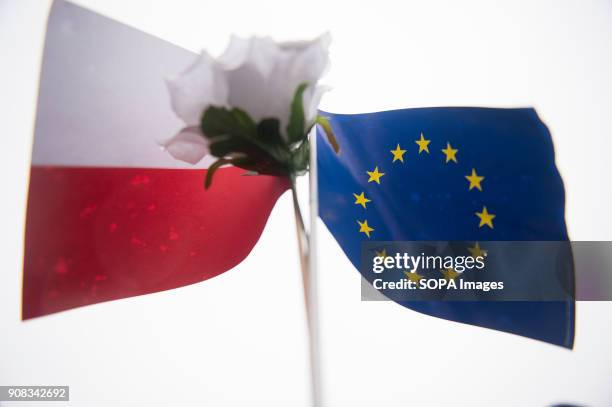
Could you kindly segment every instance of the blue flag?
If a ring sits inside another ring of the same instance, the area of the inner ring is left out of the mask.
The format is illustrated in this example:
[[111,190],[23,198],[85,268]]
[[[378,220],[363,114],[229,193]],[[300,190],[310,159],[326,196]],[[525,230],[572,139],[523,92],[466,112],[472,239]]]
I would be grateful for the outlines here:
[[[469,241],[476,245],[488,241],[568,241],[564,215],[565,195],[562,180],[555,166],[553,146],[549,131],[532,109],[446,108],[423,108],[350,115],[322,113],[329,121],[342,151],[337,155],[319,128],[317,142],[319,209],[320,216],[356,268],[360,269],[362,241]],[[512,333],[566,347],[572,349],[574,334],[574,300],[544,301],[395,301],[406,307],[432,316]]]

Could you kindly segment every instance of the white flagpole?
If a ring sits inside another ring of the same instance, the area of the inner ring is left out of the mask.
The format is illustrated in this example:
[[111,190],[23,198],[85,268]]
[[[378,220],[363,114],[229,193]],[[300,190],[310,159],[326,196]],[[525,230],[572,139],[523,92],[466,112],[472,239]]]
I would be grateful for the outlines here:
[[317,174],[316,137],[316,124],[312,129],[309,139],[310,143],[309,201],[310,215],[309,251],[308,274],[307,279],[305,279],[307,298],[306,304],[309,324],[310,344],[311,373],[313,405],[315,407],[323,407],[322,376],[320,342],[320,331],[318,301],[317,272],[317,260],[316,256],[317,250],[316,228],[318,215],[318,191]]
[[296,228],[304,295],[309,347],[309,364],[310,370],[312,407],[323,407],[322,397],[321,362],[319,338],[318,303],[318,297],[316,279],[316,240],[315,235],[318,210],[317,190],[316,147],[316,132],[313,127],[310,137],[310,184],[309,188],[310,226],[310,234],[306,233],[303,217],[300,209],[295,177],[291,179],[292,196],[296,223]]

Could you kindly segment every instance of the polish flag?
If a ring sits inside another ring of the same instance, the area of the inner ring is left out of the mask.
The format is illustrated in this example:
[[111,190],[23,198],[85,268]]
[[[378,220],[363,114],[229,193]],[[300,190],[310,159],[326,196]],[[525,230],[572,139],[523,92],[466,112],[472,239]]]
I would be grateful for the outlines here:
[[49,19],[39,93],[26,222],[22,318],[27,319],[90,304],[171,289],[205,280],[233,268],[247,256],[259,238],[274,204],[289,185],[281,178],[265,176],[245,176],[242,169],[227,167],[219,170],[210,189],[204,190],[207,160],[194,167],[174,160],[159,144],[176,133],[182,124],[172,113],[164,78],[181,71],[193,61],[194,53],[64,1],[55,1]]

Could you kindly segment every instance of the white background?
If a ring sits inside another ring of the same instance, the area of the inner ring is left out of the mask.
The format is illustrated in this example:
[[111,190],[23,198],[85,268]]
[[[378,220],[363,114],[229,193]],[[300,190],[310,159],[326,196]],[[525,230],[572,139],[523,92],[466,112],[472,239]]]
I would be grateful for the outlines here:
[[[324,82],[334,87],[320,107],[334,112],[361,112],[413,106],[464,105],[499,106],[535,106],[553,134],[559,166],[567,188],[567,223],[573,240],[611,240],[612,230],[609,157],[612,146],[612,3],[608,1],[351,1],[194,1],[78,0],[80,4],[197,52],[202,46],[217,54],[222,51],[230,34],[269,34],[280,40],[309,38],[329,29],[333,35],[332,67]],[[49,384],[71,385],[71,405],[308,406],[306,331],[289,196],[285,195],[274,209],[260,243],[241,265],[214,280],[176,290],[83,308],[23,323],[19,321],[23,224],[36,95],[48,1],[0,0],[0,183],[3,193],[0,202],[0,385]],[[323,225],[319,223],[319,270],[323,333],[325,399],[328,406],[435,406],[439,405],[500,406],[544,406],[559,402],[612,407],[612,305],[605,303],[578,303],[576,344],[574,352],[505,334],[426,317],[391,303],[361,303],[358,276]]]

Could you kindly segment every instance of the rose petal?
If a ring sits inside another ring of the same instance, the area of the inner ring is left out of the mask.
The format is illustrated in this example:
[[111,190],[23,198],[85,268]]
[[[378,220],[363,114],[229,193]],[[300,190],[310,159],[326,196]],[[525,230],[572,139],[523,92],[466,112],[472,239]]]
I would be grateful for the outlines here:
[[328,49],[331,42],[331,37],[329,33],[325,33],[312,41],[296,43],[285,43],[280,45],[282,49],[292,54],[291,68],[291,76],[294,78],[299,78],[304,82],[314,85],[325,72],[329,64],[329,53]]
[[187,127],[182,129],[179,133],[172,138],[163,145],[168,152],[176,159],[187,162],[191,164],[197,164],[203,157],[209,153],[208,143],[197,127]]
[[295,43],[285,43],[281,45],[283,50],[290,55],[285,67],[286,71],[284,75],[277,74],[275,78],[283,78],[284,84],[279,83],[277,87],[286,86],[286,91],[282,96],[277,99],[279,104],[278,108],[286,118],[286,123],[288,123],[290,113],[290,107],[297,87],[304,82],[309,84],[303,96],[304,114],[308,125],[316,115],[316,110],[322,94],[329,89],[325,87],[316,87],[318,80],[325,72],[329,63],[329,56],[328,49],[330,41],[330,34],[325,34],[312,41]]
[[265,77],[269,76],[281,52],[280,46],[273,41],[270,37],[263,37],[241,38],[233,35],[225,52],[219,58],[219,62],[226,71],[236,70],[244,65],[249,65],[253,67]]
[[311,87],[310,86],[304,94],[303,102],[304,104],[306,124],[309,125],[313,123],[317,116],[318,106],[323,95],[325,93],[331,89],[331,87],[323,85],[320,85],[314,88]]
[[222,67],[215,61],[207,53],[203,51],[193,64],[177,77],[167,79],[166,82],[170,94],[172,107],[176,114],[189,126],[195,126],[199,125],[201,117],[206,108],[211,105],[220,106],[226,106],[228,99],[228,85]]
[[274,98],[274,91],[269,88],[269,82],[279,61],[282,57],[282,51],[272,39],[255,37],[250,39],[241,39],[234,36],[227,50],[219,60],[226,70],[229,86],[229,95],[228,100],[230,105],[245,110],[256,122],[266,117],[277,117],[274,110],[269,109],[271,102]]
[[310,120],[314,117],[312,111],[316,111],[316,106],[310,106],[319,100],[321,94],[315,94],[315,86],[328,64],[328,49],[330,36],[326,34],[312,41],[277,44],[269,38],[240,39],[234,36],[227,50],[221,58],[221,62],[227,71],[229,87],[229,104],[244,110],[256,121],[266,118],[279,118],[282,133],[285,134],[290,115],[291,103],[298,85],[306,82],[310,85],[304,94],[304,104],[305,116]]
[[328,50],[330,39],[329,33],[310,41],[278,44],[268,37],[258,37],[247,39],[232,37],[227,49],[217,62],[204,51],[185,72],[175,78],[167,80],[167,85],[171,95],[172,107],[176,113],[190,128],[184,129],[165,145],[168,150],[175,158],[195,164],[208,152],[206,140],[200,135],[198,128],[202,114],[210,105],[236,107],[245,111],[256,121],[266,118],[277,118],[280,122],[282,135],[286,136],[286,128],[291,114],[291,104],[297,87],[304,82],[309,84],[303,95],[304,112],[307,124],[311,124],[315,117],[320,97],[328,88],[317,86],[317,82],[327,68],[329,59]]
[[229,43],[225,51],[218,59],[219,62],[227,72],[238,68],[245,63],[251,47],[252,39],[243,38],[233,35],[232,35]]
[[[302,83],[310,84],[304,93],[303,100],[304,112],[307,123],[312,121],[316,114],[316,110],[322,96],[330,88],[315,86],[319,79],[325,72],[329,64],[329,55],[328,48],[331,40],[330,35],[327,33],[312,41],[304,43],[283,44],[283,48],[292,54],[292,58],[287,81],[294,89]],[[287,96],[290,104],[293,97],[294,93],[289,93]]]

